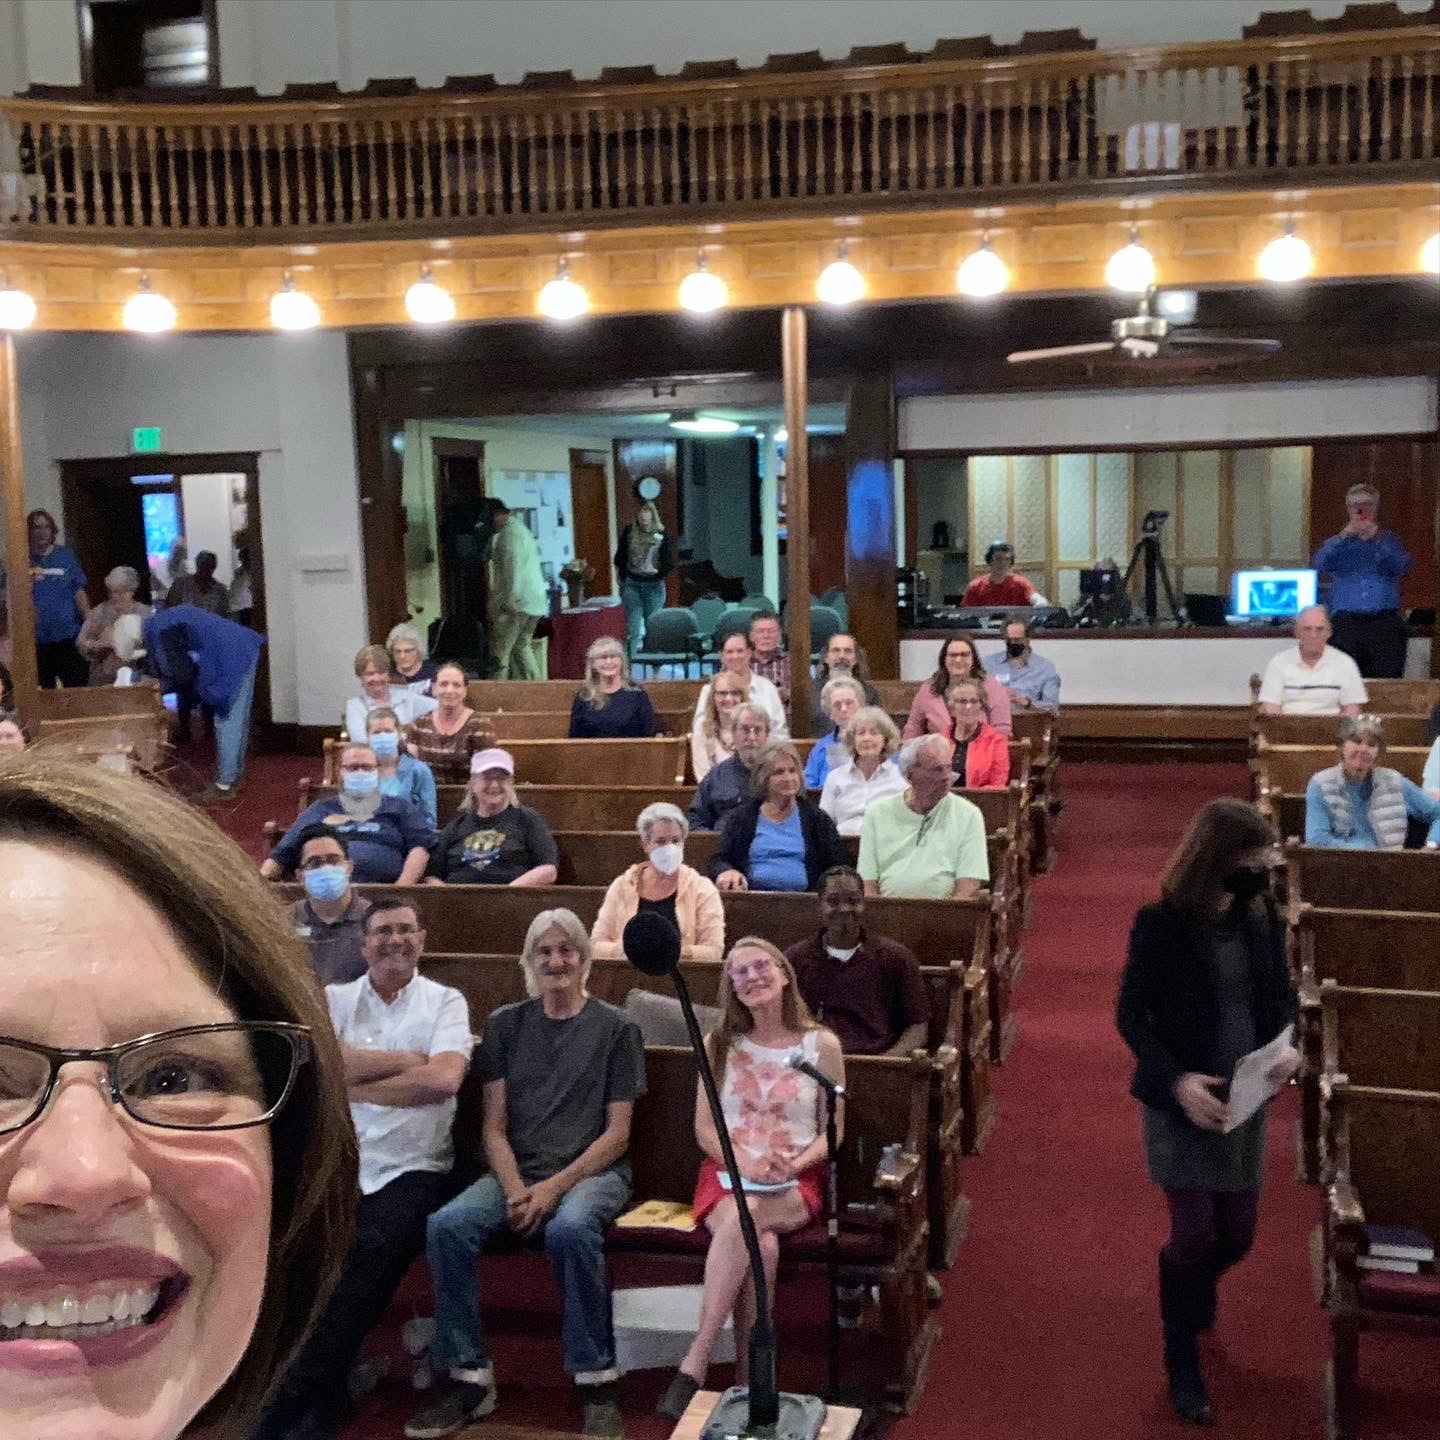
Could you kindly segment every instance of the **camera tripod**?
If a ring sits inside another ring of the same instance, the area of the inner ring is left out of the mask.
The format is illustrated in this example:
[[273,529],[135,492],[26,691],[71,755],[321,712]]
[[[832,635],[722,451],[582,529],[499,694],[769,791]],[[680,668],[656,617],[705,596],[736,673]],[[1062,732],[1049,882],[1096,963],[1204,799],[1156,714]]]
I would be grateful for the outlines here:
[[1183,604],[1178,604],[1161,546],[1160,533],[1166,514],[1152,511],[1144,518],[1141,536],[1137,541],[1122,581],[1122,591],[1128,591],[1131,580],[1138,566],[1143,565],[1144,591],[1144,613],[1149,624],[1154,625],[1158,618],[1157,578],[1162,587],[1174,619],[1183,624],[1188,618]]

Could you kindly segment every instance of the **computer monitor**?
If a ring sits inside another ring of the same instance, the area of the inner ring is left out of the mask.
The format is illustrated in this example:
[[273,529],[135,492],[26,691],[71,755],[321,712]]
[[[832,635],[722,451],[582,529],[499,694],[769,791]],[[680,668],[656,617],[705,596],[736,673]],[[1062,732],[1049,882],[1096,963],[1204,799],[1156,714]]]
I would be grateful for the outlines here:
[[1265,620],[1294,617],[1303,609],[1316,603],[1317,593],[1317,572],[1312,569],[1280,570],[1279,569],[1236,571],[1232,584],[1232,614],[1239,619]]

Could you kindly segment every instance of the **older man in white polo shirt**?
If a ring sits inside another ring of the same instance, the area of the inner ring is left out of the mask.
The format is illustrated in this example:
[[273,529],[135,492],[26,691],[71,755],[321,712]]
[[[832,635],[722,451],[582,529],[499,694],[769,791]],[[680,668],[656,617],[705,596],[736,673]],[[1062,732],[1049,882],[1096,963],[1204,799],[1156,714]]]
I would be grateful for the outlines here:
[[1358,666],[1350,656],[1328,644],[1333,629],[1323,606],[1315,605],[1298,613],[1295,624],[1296,646],[1272,657],[1264,673],[1259,697],[1262,714],[1357,716],[1368,698]]

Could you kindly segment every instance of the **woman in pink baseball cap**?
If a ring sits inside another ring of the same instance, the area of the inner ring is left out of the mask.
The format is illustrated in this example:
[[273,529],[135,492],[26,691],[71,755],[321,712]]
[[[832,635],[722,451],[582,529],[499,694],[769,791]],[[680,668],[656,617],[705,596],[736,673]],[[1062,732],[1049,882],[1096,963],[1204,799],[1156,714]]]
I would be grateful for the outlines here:
[[504,749],[491,748],[478,751],[471,757],[469,790],[461,808],[437,839],[426,874],[425,883],[529,885],[553,884],[557,879],[558,848],[547,824],[537,812],[518,803],[514,786],[514,760]]

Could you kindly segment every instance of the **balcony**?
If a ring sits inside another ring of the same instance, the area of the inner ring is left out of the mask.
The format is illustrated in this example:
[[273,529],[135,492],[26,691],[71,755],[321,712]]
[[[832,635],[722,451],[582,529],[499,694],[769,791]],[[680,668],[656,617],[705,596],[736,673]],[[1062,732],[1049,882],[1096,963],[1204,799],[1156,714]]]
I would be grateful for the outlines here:
[[826,64],[817,57],[783,57],[760,70],[694,65],[676,79],[627,74],[593,87],[562,77],[536,77],[515,88],[452,80],[445,88],[344,96],[325,86],[267,101],[252,96],[154,104],[95,103],[66,97],[0,99],[0,239],[210,246],[502,234],[832,215],[1180,192],[1434,180],[1440,151],[1440,27],[1429,25],[1104,53],[1083,50],[970,58],[942,52],[908,59],[898,46],[869,55],[883,63]]

